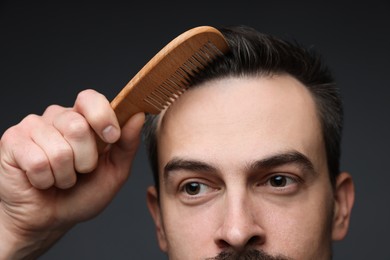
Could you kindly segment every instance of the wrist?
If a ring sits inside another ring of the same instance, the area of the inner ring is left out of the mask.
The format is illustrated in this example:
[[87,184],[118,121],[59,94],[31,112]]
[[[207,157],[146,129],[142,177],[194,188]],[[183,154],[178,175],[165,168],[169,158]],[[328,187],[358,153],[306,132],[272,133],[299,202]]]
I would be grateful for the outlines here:
[[24,232],[22,235],[22,232],[14,232],[10,230],[4,224],[0,222],[0,259],[15,260],[23,259],[25,260],[32,259],[36,259],[45,252],[59,239],[64,235],[69,228],[61,231],[48,231],[36,233],[37,232]]
[[9,231],[4,225],[4,223],[0,223],[0,259],[10,259],[14,260],[19,259],[29,259],[30,253],[32,258],[33,256],[31,251],[37,251],[33,248],[33,243],[14,233]]

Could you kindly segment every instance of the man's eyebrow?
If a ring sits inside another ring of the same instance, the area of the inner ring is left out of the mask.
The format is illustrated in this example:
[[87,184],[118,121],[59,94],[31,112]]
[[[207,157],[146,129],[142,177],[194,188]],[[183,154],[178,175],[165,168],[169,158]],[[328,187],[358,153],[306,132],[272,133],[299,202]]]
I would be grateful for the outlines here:
[[265,158],[249,163],[246,169],[251,172],[256,171],[263,169],[267,169],[289,164],[296,164],[304,170],[309,171],[315,173],[314,166],[308,157],[301,153],[297,151],[289,151],[275,154]]
[[184,170],[198,172],[215,172],[217,171],[216,167],[204,162],[196,160],[181,158],[179,158],[175,157],[166,164],[164,168],[164,176],[168,178],[169,173],[173,171]]
[[[253,161],[248,164],[245,170],[249,172],[255,172],[261,170],[273,168],[284,165],[291,164],[296,164],[304,170],[316,173],[313,164],[308,157],[301,153],[297,151],[290,151],[274,154],[262,159]],[[173,171],[184,170],[196,172],[203,172],[214,173],[218,171],[216,167],[208,163],[202,161],[184,158],[174,157],[165,165],[164,170],[164,177],[168,178]]]

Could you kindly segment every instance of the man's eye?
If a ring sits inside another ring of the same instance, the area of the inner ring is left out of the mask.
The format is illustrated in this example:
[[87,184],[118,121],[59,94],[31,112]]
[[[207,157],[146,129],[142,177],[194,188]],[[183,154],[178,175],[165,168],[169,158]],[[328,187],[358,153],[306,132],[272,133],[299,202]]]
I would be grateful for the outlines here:
[[281,175],[276,175],[274,176],[273,176],[269,179],[267,184],[271,185],[273,187],[285,187],[292,184],[296,183],[297,181],[290,177],[285,176]]
[[190,183],[185,184],[183,188],[185,193],[189,194],[187,195],[192,195],[192,196],[201,194],[202,193],[206,192],[209,187],[207,185],[197,182],[188,182]]

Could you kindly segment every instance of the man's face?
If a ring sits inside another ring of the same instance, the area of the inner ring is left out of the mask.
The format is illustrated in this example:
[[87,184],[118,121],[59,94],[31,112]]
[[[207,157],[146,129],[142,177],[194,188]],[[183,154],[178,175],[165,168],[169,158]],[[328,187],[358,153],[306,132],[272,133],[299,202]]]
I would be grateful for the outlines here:
[[329,178],[321,128],[312,96],[302,84],[289,75],[271,77],[231,78],[208,82],[183,94],[162,116],[158,129],[158,141],[160,192],[159,204],[149,193],[149,205],[156,223],[160,247],[173,259],[210,259],[222,252],[242,252],[248,249],[262,250],[270,255],[283,256],[287,259],[329,259],[331,254],[332,226],[334,204],[332,187]]

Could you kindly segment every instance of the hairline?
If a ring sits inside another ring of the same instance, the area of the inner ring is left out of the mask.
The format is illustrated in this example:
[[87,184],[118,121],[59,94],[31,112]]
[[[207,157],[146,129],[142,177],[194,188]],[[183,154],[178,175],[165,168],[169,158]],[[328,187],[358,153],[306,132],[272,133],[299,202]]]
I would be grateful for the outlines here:
[[[245,72],[238,75],[234,74],[221,75],[201,82],[196,84],[190,85],[186,91],[190,91],[193,89],[200,88],[211,85],[209,84],[220,80],[229,79],[240,79],[263,78],[270,78],[276,76],[289,76],[301,83],[312,99],[314,106],[316,117],[320,125],[320,130],[325,151],[326,149],[325,144],[324,123],[321,114],[319,103],[316,99],[315,95],[308,86],[292,74],[287,72],[260,71],[257,73],[247,73]],[[158,114],[147,116],[153,118],[152,129],[152,133],[155,140],[156,147],[154,152],[157,152],[158,146],[158,131],[160,130],[161,124],[165,114],[169,109],[170,105]],[[155,185],[158,191],[159,189],[160,181],[160,175],[158,155],[157,154],[156,163],[157,169],[152,170],[155,177]],[[333,187],[332,175],[329,168],[327,162],[327,173],[330,178]],[[326,151],[324,154],[326,163],[329,159]]]

